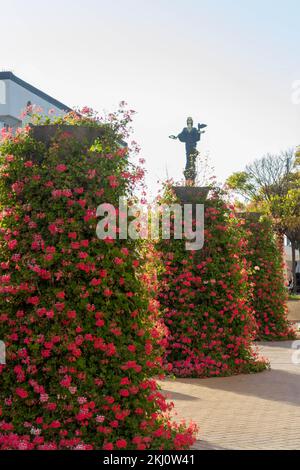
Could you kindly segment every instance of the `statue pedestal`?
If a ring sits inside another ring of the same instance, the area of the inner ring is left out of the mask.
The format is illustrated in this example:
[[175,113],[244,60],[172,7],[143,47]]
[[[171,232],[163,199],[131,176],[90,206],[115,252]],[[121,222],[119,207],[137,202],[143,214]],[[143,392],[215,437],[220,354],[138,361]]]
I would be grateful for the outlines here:
[[206,200],[210,189],[210,187],[206,187],[176,186],[171,187],[182,204],[189,204],[200,203]]

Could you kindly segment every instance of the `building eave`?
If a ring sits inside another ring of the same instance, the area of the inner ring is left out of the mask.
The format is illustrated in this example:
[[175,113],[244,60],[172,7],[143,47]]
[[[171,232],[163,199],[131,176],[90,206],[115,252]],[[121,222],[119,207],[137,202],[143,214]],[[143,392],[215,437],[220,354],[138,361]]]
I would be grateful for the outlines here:
[[4,72],[0,72],[0,80],[11,80],[25,89],[36,95],[61,110],[64,111],[68,112],[72,110],[71,108],[59,101],[47,94],[37,88],[33,86],[16,76],[11,72],[7,71],[2,71]]

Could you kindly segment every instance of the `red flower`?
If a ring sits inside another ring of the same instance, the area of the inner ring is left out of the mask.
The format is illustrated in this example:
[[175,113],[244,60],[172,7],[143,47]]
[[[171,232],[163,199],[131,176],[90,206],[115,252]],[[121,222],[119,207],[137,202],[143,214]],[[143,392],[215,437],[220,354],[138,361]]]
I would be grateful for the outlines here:
[[75,232],[69,232],[68,235],[69,238],[72,239],[76,239],[77,237],[77,233]]
[[20,387],[15,390],[17,395],[21,398],[23,398],[23,399],[28,397],[28,392],[23,388]]
[[103,445],[103,450],[113,450],[114,448],[113,444],[111,443],[107,443]]
[[18,241],[15,239],[11,240],[8,243],[8,247],[10,250],[14,250],[17,246],[18,245]]
[[38,305],[40,300],[38,296],[34,296],[34,297],[27,298],[27,303],[29,303],[33,305]]
[[72,380],[71,376],[65,375],[63,379],[60,381],[60,385],[63,387],[68,388],[71,384]]
[[113,293],[113,291],[108,288],[105,288],[103,292],[106,297],[110,297]]
[[127,447],[127,441],[124,439],[119,439],[118,441],[117,439],[116,445],[118,449],[122,449]]
[[76,318],[76,314],[75,310],[69,310],[67,313],[67,317],[71,319]]
[[60,164],[56,166],[56,171],[60,173],[65,172],[67,170],[67,166],[63,164]]
[[56,235],[54,234],[58,233],[58,226],[57,228],[56,224],[50,224],[48,227],[48,229],[52,235]]
[[90,283],[91,286],[97,286],[101,284],[102,282],[102,280],[100,279],[93,278]]
[[119,186],[118,180],[117,179],[115,175],[111,175],[107,177],[109,182],[109,185],[112,187],[110,188],[115,188]]
[[61,427],[60,421],[56,420],[52,421],[52,422],[49,427],[55,429],[59,428],[60,427]]
[[64,299],[65,297],[65,292],[61,291],[62,292],[58,292],[56,295],[56,297],[60,299]]

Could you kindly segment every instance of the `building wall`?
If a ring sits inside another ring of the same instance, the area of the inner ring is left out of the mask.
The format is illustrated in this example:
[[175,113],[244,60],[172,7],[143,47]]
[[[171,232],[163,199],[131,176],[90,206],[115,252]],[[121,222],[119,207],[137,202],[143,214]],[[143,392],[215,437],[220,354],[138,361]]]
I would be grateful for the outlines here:
[[34,105],[42,109],[42,113],[47,115],[51,109],[54,111],[53,115],[63,115],[64,111],[55,106],[44,99],[11,80],[0,80],[0,126],[1,122],[6,124],[10,127],[18,127],[28,121],[28,118],[21,118],[21,114],[26,108],[29,101]]
[[[292,251],[290,243],[286,236],[284,242],[284,258],[286,270],[286,275],[287,281],[292,278]],[[296,250],[296,261],[300,262],[300,254],[299,250]]]

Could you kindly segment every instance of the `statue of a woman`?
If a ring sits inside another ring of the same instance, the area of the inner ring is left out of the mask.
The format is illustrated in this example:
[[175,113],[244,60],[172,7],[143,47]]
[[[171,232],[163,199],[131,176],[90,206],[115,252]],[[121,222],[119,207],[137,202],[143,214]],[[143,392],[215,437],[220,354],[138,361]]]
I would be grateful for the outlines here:
[[186,155],[186,164],[184,174],[186,181],[187,186],[193,186],[195,182],[196,174],[196,158],[199,152],[197,150],[197,144],[201,138],[201,134],[206,131],[200,130],[208,126],[205,124],[198,124],[198,128],[193,127],[193,120],[190,116],[187,119],[187,127],[184,128],[181,133],[176,136],[174,135],[168,136],[172,139],[179,139],[180,141],[185,143]]

